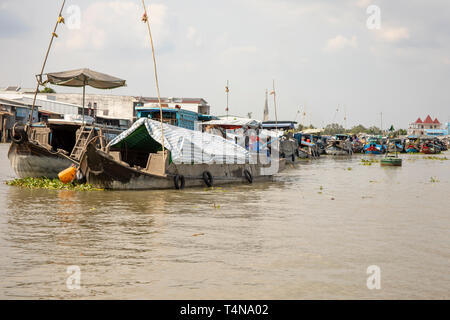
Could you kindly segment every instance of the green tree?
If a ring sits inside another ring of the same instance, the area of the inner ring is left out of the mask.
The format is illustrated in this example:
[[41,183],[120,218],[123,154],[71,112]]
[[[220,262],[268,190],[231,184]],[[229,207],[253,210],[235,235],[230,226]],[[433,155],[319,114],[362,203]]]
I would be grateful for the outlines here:
[[45,88],[39,91],[41,93],[55,93],[57,92],[53,89],[49,87],[43,87]]
[[352,129],[350,131],[351,134],[358,134],[362,132],[367,132],[367,128],[360,124],[359,125],[352,127]]
[[382,133],[381,129],[375,126],[372,126],[367,129],[367,133],[373,135],[381,135]]
[[342,125],[335,123],[331,123],[333,124],[329,124],[324,128],[324,132],[322,132],[326,135],[333,135],[338,134],[345,133],[346,130],[345,129]]

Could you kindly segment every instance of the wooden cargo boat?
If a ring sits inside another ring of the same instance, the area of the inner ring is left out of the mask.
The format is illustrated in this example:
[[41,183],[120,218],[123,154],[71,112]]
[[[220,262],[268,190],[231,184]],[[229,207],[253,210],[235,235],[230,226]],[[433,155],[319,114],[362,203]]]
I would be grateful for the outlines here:
[[333,138],[328,141],[328,145],[326,148],[326,154],[335,155],[352,155],[353,153],[352,144],[348,135],[342,134],[338,134]]
[[121,129],[101,128],[94,126],[82,126],[81,122],[65,121],[51,121],[47,123],[35,123],[30,126],[14,126],[12,141],[8,152],[8,156],[11,165],[17,176],[21,178],[30,177],[40,177],[57,178],[59,172],[65,169],[73,164],[78,165],[82,152],[86,145],[87,141],[94,137],[98,137],[97,143],[98,147],[105,147],[108,142],[125,130]]
[[95,138],[88,144],[80,162],[79,170],[88,183],[100,188],[126,190],[151,189],[183,189],[184,187],[209,186],[236,183],[252,183],[256,181],[267,181],[272,179],[274,175],[284,168],[285,160],[280,160],[273,153],[267,164],[267,154],[263,151],[254,158],[248,151],[236,144],[221,137],[176,127],[167,124],[163,125],[163,135],[159,123],[152,120],[143,118],[138,120],[132,127],[112,141],[107,147],[105,152],[96,148],[94,144]]

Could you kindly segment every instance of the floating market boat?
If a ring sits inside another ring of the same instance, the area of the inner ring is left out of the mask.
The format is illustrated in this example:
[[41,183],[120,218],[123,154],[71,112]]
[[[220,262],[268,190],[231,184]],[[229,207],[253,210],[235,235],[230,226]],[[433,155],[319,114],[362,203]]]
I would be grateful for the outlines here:
[[368,141],[364,147],[364,153],[367,154],[382,154],[386,152],[386,148],[382,143],[380,138],[374,137],[370,137],[368,140]]
[[404,147],[404,142],[402,139],[398,138],[393,138],[391,139],[390,140],[389,138],[387,151],[390,152],[398,152],[400,153],[405,152]]
[[402,159],[400,158],[396,155],[387,155],[380,160],[380,165],[383,166],[402,166]]
[[408,136],[408,138],[406,141],[405,145],[405,149],[407,153],[419,153],[420,151],[420,139],[416,136]]
[[236,144],[219,136],[172,126],[168,124],[163,124],[147,118],[141,118],[129,129],[110,142],[104,152],[94,146],[95,137],[88,144],[80,162],[79,170],[90,185],[106,189],[132,190],[143,189],[181,189],[187,187],[220,185],[234,183],[249,183],[272,180],[273,175],[284,169],[285,159],[280,159],[273,153],[269,158],[265,149],[255,155]]
[[118,128],[101,128],[90,125],[83,126],[81,121],[69,121],[49,119],[47,123],[34,123],[28,126],[14,126],[13,135],[8,154],[11,166],[18,177],[22,178],[29,177],[40,177],[57,178],[59,172],[74,164],[78,164],[82,149],[87,139],[98,136],[98,147],[104,147],[114,137],[115,137],[125,130]]
[[81,116],[66,116],[67,120],[59,119],[49,119],[45,122],[31,123],[24,125],[16,124],[13,129],[12,139],[8,155],[12,167],[19,178],[32,177],[40,177],[57,178],[59,172],[73,164],[77,165],[88,140],[98,136],[97,143],[98,147],[103,147],[125,129],[118,127],[110,127],[94,123],[94,119],[88,116],[84,117],[85,91],[86,85],[101,89],[109,89],[116,88],[126,85],[124,80],[87,69],[78,69],[69,71],[46,74],[47,78],[46,82],[41,82],[42,75],[38,76],[39,82],[42,85],[49,83],[62,86],[77,87],[83,87],[83,104]]
[[440,146],[436,145],[433,140],[434,139],[422,139],[423,142],[420,147],[420,152],[426,154],[437,154],[441,152],[441,150]]
[[[398,143],[397,139],[391,139],[388,143],[386,154],[380,161],[380,165],[383,166],[401,166],[402,164],[402,159],[398,157],[398,147],[396,146]],[[389,151],[392,150],[394,151]],[[393,153],[395,154],[390,154]]]
[[352,143],[350,140],[350,136],[345,134],[337,134],[336,136],[328,140],[328,145],[326,148],[326,154],[335,155],[351,155],[353,154]]

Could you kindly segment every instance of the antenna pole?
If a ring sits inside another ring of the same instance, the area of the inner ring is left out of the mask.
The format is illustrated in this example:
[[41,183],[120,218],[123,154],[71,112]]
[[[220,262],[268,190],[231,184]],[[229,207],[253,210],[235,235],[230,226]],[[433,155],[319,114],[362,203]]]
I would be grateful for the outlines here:
[[147,25],[152,51],[153,62],[154,66],[154,71],[156,87],[158,99],[160,110],[161,132],[162,147],[163,155],[163,172],[165,172],[165,148],[164,139],[163,118],[162,105],[160,95],[159,84],[158,80],[157,67],[154,46],[151,31],[149,20],[146,7],[145,2],[146,1],[142,0],[142,3],[144,11],[144,15],[142,19]]
[[66,0],[64,0],[60,9],[57,21],[53,30],[51,39],[47,50],[40,74],[38,75],[37,82],[36,90],[35,91],[32,105],[31,112],[29,119],[29,124],[32,124],[33,120],[33,116],[37,95],[42,79],[42,75],[43,75],[46,64],[52,44],[55,37],[57,37],[56,32],[58,26],[60,22],[64,23],[64,19],[62,17],[62,12],[65,5]]
[[383,134],[383,123],[382,116],[382,112],[380,112],[380,126],[381,124],[380,128],[381,130],[381,134]]
[[275,80],[273,80],[273,89],[274,103],[275,115],[275,119],[277,131],[278,133],[278,123],[277,112],[276,97],[275,84]]
[[228,120],[229,112],[229,82],[227,79],[227,84],[225,90],[226,88],[226,112],[227,118]]

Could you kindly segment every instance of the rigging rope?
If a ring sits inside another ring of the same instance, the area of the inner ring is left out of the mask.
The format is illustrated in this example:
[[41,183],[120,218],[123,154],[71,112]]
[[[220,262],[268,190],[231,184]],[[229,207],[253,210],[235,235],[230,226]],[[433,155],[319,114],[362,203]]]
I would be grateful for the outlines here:
[[44,72],[45,67],[52,44],[55,37],[57,38],[58,36],[56,33],[57,28],[60,23],[65,23],[64,19],[62,16],[62,12],[65,5],[66,0],[64,0],[58,15],[57,21],[55,25],[49,45],[47,50],[40,74],[38,76],[36,89],[34,95],[31,111],[29,119],[29,123],[30,125],[33,121],[33,116],[37,95],[40,86],[42,82],[42,76]]
[[160,95],[159,85],[157,71],[157,67],[153,42],[150,25],[148,17],[147,11],[144,0],[142,0],[142,4],[144,9],[144,14],[142,18],[142,21],[146,23],[147,25],[152,51],[153,60],[154,68],[155,81],[156,85],[158,99],[160,110],[160,115],[162,140],[163,162],[163,172],[165,172],[165,160],[166,162],[165,153],[164,137],[163,122],[163,116],[161,100]]

